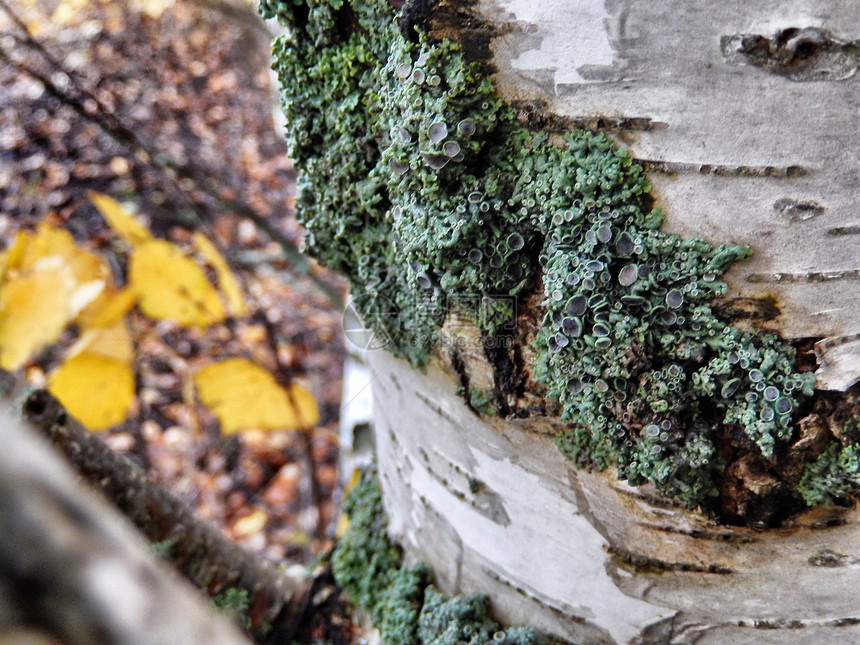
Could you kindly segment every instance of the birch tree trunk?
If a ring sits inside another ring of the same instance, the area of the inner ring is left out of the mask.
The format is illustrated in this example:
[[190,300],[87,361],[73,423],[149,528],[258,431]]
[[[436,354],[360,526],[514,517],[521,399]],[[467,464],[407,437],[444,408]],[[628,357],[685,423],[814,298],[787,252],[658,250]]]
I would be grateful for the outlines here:
[[[855,396],[860,370],[860,219],[857,214],[860,89],[860,14],[854,1],[713,2],[605,0],[481,0],[476,10],[499,31],[490,44],[498,71],[493,80],[505,101],[566,127],[600,126],[646,167],[656,200],[667,214],[662,229],[719,243],[750,244],[755,256],[729,270],[726,302],[741,314],[734,324],[772,329],[787,339],[816,339],[816,388]],[[462,365],[435,359],[424,375],[380,350],[365,354],[371,370],[379,466],[392,531],[411,557],[432,563],[443,591],[488,592],[499,617],[580,643],[842,643],[860,640],[860,612],[855,591],[860,581],[860,526],[855,508],[813,508],[779,528],[762,530],[723,525],[657,498],[647,487],[629,487],[610,472],[585,472],[564,460],[551,441],[560,424],[551,418],[512,419],[478,415],[455,393],[466,371],[470,384],[492,388],[493,374],[475,335]]]

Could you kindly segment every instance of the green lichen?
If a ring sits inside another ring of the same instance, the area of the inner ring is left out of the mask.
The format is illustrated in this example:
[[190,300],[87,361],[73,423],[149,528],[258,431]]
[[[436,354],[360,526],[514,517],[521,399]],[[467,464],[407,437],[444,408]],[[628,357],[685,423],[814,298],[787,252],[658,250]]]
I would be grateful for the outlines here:
[[466,400],[473,410],[482,415],[493,415],[496,411],[492,402],[485,391],[478,387],[471,387],[467,389],[459,385],[456,390],[456,394]]
[[425,645],[483,645],[489,642],[504,645],[533,645],[537,642],[534,633],[528,628],[514,628],[500,629],[497,623],[488,617],[488,598],[481,594],[473,594],[450,597],[440,592],[431,585],[425,590],[424,603],[420,616],[418,632],[421,643]]
[[652,206],[648,182],[639,164],[601,133],[577,130],[558,140],[526,130],[500,98],[478,62],[468,62],[457,44],[420,35],[418,43],[407,42],[396,30],[393,12],[383,1],[263,1],[263,15],[277,15],[292,31],[274,44],[291,152],[303,172],[296,214],[308,230],[306,248],[328,266],[348,276],[361,316],[393,352],[420,368],[427,362],[447,312],[456,307],[491,337],[511,330],[514,299],[542,280],[544,313],[536,341],[538,360],[533,374],[559,402],[570,429],[556,437],[562,452],[580,465],[615,468],[633,485],[647,482],[688,506],[713,506],[723,463],[716,436],[732,451],[756,449],[765,460],[790,438],[798,393],[812,394],[813,375],[794,371],[794,349],[772,334],[743,331],[722,320],[708,304],[727,290],[718,277],[733,263],[751,254],[745,246],[718,246],[661,232],[662,213]]
[[[860,444],[854,443],[844,446],[837,441],[832,441],[824,451],[806,469],[797,489],[808,506],[831,504],[841,501],[860,490]],[[856,417],[852,423],[854,432],[860,431],[860,417]]]
[[420,565],[412,568],[400,567],[400,553],[388,539],[386,530],[387,520],[382,505],[381,494],[373,474],[369,472],[364,474],[349,496],[343,510],[350,519],[350,526],[341,539],[332,557],[332,569],[336,580],[354,602],[367,610],[378,628],[386,645],[412,645],[417,642],[417,626],[423,591],[428,582],[428,570]]
[[489,617],[488,598],[479,594],[447,596],[430,584],[430,569],[420,564],[410,568],[402,565],[398,550],[389,540],[386,529],[387,520],[374,470],[366,470],[344,504],[344,510],[350,521],[349,527],[340,540],[332,556],[332,568],[335,579],[351,600],[369,612],[384,645],[482,645],[488,641],[511,645],[538,645],[539,641],[530,628],[502,628]]
[[166,538],[166,540],[150,543],[149,548],[151,553],[156,557],[162,559],[171,559],[173,555],[174,544],[172,540]]
[[226,589],[222,592],[212,597],[212,602],[217,609],[233,617],[246,631],[250,629],[251,625],[251,621],[247,614],[249,606],[249,596],[246,590],[231,587]]

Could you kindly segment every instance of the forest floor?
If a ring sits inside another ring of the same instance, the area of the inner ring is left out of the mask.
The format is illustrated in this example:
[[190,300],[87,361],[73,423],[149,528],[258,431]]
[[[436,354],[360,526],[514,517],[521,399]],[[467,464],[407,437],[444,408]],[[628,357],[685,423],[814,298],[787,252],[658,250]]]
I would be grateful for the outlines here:
[[[108,258],[117,273],[123,271],[112,255],[112,233],[86,196],[89,190],[107,194],[138,210],[154,235],[184,246],[196,229],[215,242],[242,283],[250,315],[199,331],[132,313],[137,401],[127,421],[104,434],[109,445],[143,465],[157,479],[244,546],[275,561],[309,562],[333,543],[339,485],[337,468],[343,349],[341,314],[315,282],[284,257],[283,250],[244,215],[250,213],[283,235],[282,242],[298,247],[302,232],[293,215],[295,174],[273,116],[278,101],[269,69],[271,34],[252,6],[237,0],[17,0],[9,3],[20,23],[0,6],[0,239],[7,248],[18,231],[46,221],[69,230],[79,244]],[[215,418],[188,395],[191,376],[201,366],[231,356],[245,356],[266,367],[281,382],[301,381],[312,391],[320,410],[320,423],[306,431],[245,432],[227,437],[221,435]],[[27,379],[42,386],[76,336],[74,328],[24,368]],[[342,294],[343,283],[311,262],[313,278]]]

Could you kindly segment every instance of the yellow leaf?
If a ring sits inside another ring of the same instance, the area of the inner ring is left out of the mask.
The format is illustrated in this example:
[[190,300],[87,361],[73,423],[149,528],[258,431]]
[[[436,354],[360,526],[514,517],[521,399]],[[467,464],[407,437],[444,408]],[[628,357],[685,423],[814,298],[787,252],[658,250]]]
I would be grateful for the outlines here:
[[13,270],[19,268],[23,262],[33,233],[21,230],[17,232],[13,242],[5,253],[4,271]]
[[78,315],[90,304],[95,301],[105,288],[105,281],[101,280],[97,280],[81,284],[77,284],[69,295],[69,305],[70,311],[73,317]]
[[134,399],[134,379],[131,365],[124,361],[85,352],[66,360],[50,378],[49,389],[75,418],[90,430],[104,430],[122,421],[127,415]]
[[100,257],[77,247],[73,238],[67,231],[42,223],[35,232],[20,231],[4,256],[3,281],[0,291],[0,366],[9,369],[17,369],[45,345],[55,342],[65,326],[77,315],[100,297],[110,277],[109,268]]
[[110,271],[106,263],[97,255],[78,248],[71,234],[64,230],[42,222],[36,232],[20,231],[6,254],[3,279],[9,281],[26,274],[43,269],[47,265],[65,264],[70,270],[74,286],[69,293],[69,308],[73,317],[83,310],[99,297],[110,278]]
[[125,362],[131,365],[134,355],[132,336],[123,317],[109,326],[97,327],[85,330],[76,343],[70,349],[67,356],[71,357],[83,353],[88,353]]
[[318,423],[320,418],[317,403],[312,393],[305,388],[295,383],[291,383],[286,389],[291,405],[296,414],[297,420],[297,427],[304,429],[310,429]]
[[173,7],[175,3],[175,0],[133,0],[131,7],[138,12],[143,13],[152,18],[158,18],[167,10]]
[[148,229],[134,219],[133,215],[128,212],[115,200],[109,196],[94,192],[89,192],[88,197],[99,212],[118,235],[127,243],[132,246],[143,244],[153,239]]
[[104,290],[97,301],[93,302],[88,308],[87,315],[78,317],[78,321],[82,327],[87,328],[105,327],[114,324],[128,312],[137,300],[137,294],[128,286],[118,291],[112,288]]
[[244,316],[247,312],[247,308],[240,285],[224,259],[212,242],[205,236],[199,232],[194,234],[193,240],[196,247],[209,265],[215,270],[219,288],[225,296],[228,308],[232,315],[238,317]]
[[56,341],[68,323],[101,296],[110,277],[110,269],[100,257],[77,247],[71,233],[42,222],[35,232],[20,231],[4,256],[3,281],[0,291],[0,368],[17,369],[44,346]]
[[267,514],[262,509],[256,509],[249,515],[236,521],[233,525],[233,532],[237,538],[245,537],[259,533],[265,526],[268,520]]
[[46,262],[32,272],[7,280],[0,288],[0,367],[9,370],[14,370],[20,367],[35,353],[48,344],[55,342],[73,315],[70,308],[70,299],[75,285],[69,267],[60,261]]
[[163,240],[152,240],[137,247],[130,260],[129,282],[138,299],[141,310],[148,316],[156,320],[173,320],[182,325],[204,328],[224,320],[225,316],[224,308],[216,290],[208,281],[202,270],[177,247]]
[[232,358],[205,367],[196,374],[194,379],[201,402],[212,410],[218,419],[224,434],[230,434],[249,429],[310,429],[320,420],[315,399],[307,390],[293,383],[287,389],[280,387],[270,373],[258,365],[246,359]]
[[109,269],[104,261],[97,255],[79,248],[71,234],[66,230],[54,227],[46,223],[41,223],[36,232],[20,231],[8,252],[6,269],[25,271],[33,269],[39,262],[47,258],[56,256],[62,258],[72,269],[76,281],[80,284],[97,281],[105,281],[109,276]]

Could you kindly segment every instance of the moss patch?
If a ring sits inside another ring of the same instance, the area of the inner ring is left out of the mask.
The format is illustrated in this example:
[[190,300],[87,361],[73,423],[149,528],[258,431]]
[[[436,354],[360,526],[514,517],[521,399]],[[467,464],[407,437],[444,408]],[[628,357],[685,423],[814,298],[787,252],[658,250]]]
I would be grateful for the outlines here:
[[795,371],[795,349],[770,333],[741,331],[712,309],[710,302],[727,291],[719,277],[731,264],[751,254],[745,246],[717,246],[660,232],[662,213],[655,208],[641,167],[601,133],[577,129],[557,140],[525,128],[499,98],[481,63],[468,61],[458,44],[417,32],[417,43],[402,38],[390,6],[380,1],[309,0],[305,2],[263,0],[263,15],[279,17],[292,31],[274,45],[291,152],[302,172],[297,214],[308,231],[306,248],[326,265],[349,276],[360,315],[393,352],[420,368],[427,363],[449,309],[469,316],[487,338],[498,338],[513,327],[515,299],[539,289],[543,291],[534,375],[561,404],[569,429],[556,438],[563,453],[581,466],[613,467],[632,484],[648,483],[686,506],[721,512],[720,481],[727,462],[750,452],[767,469],[793,436],[792,419],[802,395],[812,395],[813,374]]
[[336,580],[351,599],[370,613],[375,626],[379,629],[383,645],[482,645],[489,641],[505,645],[536,645],[547,642],[537,638],[532,630],[524,628],[502,628],[489,617],[489,604],[486,596],[478,594],[448,596],[438,591],[430,582],[430,570],[422,565],[408,568],[400,564],[399,552],[389,541],[386,530],[387,522],[375,473],[369,470],[363,473],[359,482],[351,492],[344,506],[344,511],[351,520],[332,557],[332,568]]

